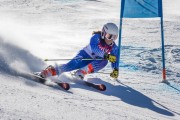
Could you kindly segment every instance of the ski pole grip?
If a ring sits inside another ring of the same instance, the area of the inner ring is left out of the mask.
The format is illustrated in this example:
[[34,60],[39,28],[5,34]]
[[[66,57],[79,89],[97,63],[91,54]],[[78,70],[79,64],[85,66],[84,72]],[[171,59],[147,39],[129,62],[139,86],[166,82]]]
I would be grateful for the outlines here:
[[44,59],[44,61],[48,61],[48,59]]

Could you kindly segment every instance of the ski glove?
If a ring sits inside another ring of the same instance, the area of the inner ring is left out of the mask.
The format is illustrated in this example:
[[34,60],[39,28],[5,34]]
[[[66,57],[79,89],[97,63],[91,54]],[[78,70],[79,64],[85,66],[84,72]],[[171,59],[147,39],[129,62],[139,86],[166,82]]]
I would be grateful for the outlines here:
[[116,62],[116,56],[109,54],[104,54],[104,59],[106,59],[113,63]]
[[119,73],[118,69],[114,69],[112,73],[110,73],[110,76],[113,78],[118,78]]

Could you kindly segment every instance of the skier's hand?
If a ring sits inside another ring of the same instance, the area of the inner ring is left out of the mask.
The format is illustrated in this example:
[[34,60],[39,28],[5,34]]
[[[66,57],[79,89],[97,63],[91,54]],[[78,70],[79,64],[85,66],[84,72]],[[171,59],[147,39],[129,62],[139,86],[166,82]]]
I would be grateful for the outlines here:
[[112,73],[110,73],[110,76],[113,78],[118,78],[119,73],[118,69],[114,69]]
[[108,60],[113,63],[116,62],[116,56],[109,54],[104,54],[104,58]]

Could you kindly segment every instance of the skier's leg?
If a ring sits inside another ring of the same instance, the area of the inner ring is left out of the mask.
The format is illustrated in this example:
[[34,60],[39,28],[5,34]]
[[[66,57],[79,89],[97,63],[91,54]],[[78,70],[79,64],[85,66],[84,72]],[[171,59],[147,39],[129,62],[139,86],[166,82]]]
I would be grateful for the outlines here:
[[77,57],[75,57],[70,61],[66,64],[64,64],[59,66],[57,65],[48,67],[44,70],[42,71],[40,75],[43,77],[46,77],[58,75],[63,74],[61,73],[66,72],[81,68],[87,65],[91,62],[92,62],[91,60],[85,61],[86,60],[82,60],[82,58],[92,58],[83,50],[82,50],[75,56]]
[[102,60],[104,61],[94,61],[90,63],[86,66],[82,68],[81,68],[75,72],[75,75],[81,79],[84,79],[85,75],[88,74],[96,72],[102,69],[107,65],[108,61],[106,60]]
[[[108,64],[108,60],[105,60],[101,61],[95,61],[91,62],[92,66],[94,70],[93,72],[97,72],[102,69]],[[92,73],[92,72],[91,71],[91,73]]]

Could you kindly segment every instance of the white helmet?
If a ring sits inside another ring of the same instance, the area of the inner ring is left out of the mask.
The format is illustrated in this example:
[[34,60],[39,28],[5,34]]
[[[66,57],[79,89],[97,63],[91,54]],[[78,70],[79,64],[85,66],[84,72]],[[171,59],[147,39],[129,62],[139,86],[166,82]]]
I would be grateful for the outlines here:
[[101,36],[102,39],[106,39],[105,38],[108,40],[116,40],[118,36],[118,31],[119,33],[118,28],[114,23],[108,23],[104,25],[102,29]]

